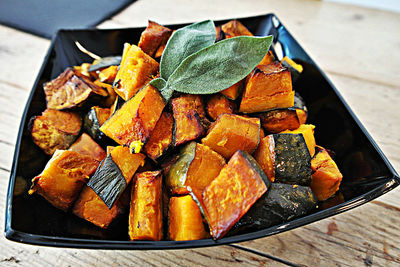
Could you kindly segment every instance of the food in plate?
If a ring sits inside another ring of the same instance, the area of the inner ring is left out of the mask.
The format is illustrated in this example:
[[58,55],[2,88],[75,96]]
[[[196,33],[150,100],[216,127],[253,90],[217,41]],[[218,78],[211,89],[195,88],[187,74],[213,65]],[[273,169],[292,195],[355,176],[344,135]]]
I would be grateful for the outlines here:
[[342,177],[338,167],[328,150],[316,145],[314,130],[318,131],[318,125],[307,124],[307,109],[305,101],[295,91],[294,78],[301,77],[302,66],[288,57],[278,61],[270,49],[271,37],[255,37],[237,20],[216,27],[211,21],[200,22],[174,31],[151,21],[137,45],[125,44],[122,56],[109,57],[69,68],[44,86],[47,108],[41,116],[33,117],[31,125],[32,140],[51,158],[41,174],[33,179],[30,194],[38,193],[54,206],[88,221],[105,230],[124,213],[129,213],[126,223],[129,240],[160,240],[167,239],[179,241],[208,238],[219,239],[227,235],[267,228],[307,214],[316,208],[319,202],[330,198],[338,191]]

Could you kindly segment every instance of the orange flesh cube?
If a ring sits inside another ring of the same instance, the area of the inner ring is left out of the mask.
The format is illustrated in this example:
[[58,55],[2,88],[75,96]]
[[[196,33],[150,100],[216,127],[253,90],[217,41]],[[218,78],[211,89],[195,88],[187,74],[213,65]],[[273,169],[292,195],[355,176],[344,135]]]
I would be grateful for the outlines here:
[[320,150],[311,160],[311,166],[313,173],[310,187],[315,195],[319,201],[323,201],[334,195],[339,188],[342,178],[343,177],[336,164],[330,156],[326,150]]
[[275,178],[275,155],[274,151],[275,147],[273,135],[269,135],[261,139],[261,140],[259,145],[257,149],[254,154],[255,159],[264,171],[268,178],[271,182],[274,182]]
[[[147,85],[128,101],[112,116],[101,126],[100,130],[109,137],[116,141],[118,144],[129,146],[138,144],[143,145],[149,139],[150,135],[154,128],[162,113],[162,111],[165,105],[164,101],[158,90],[151,85]],[[140,152],[140,148],[134,152],[136,152],[136,153]]]
[[294,106],[294,91],[292,91],[292,83],[290,71],[282,66],[277,62],[267,65],[259,65],[250,75],[247,80],[247,82],[240,105],[239,112],[252,113],[264,111],[275,108],[286,108]]
[[64,150],[56,150],[52,157],[41,174],[32,179],[32,186],[28,193],[30,194],[37,193],[41,195],[54,206],[65,211],[68,210],[79,195],[83,185],[86,184],[89,178],[95,171],[99,163],[91,157],[72,151]]
[[302,134],[304,138],[310,153],[311,157],[313,157],[315,153],[315,148],[316,144],[314,134],[314,130],[315,126],[310,124],[302,124],[298,129],[294,130],[287,130],[282,132],[282,133],[301,134]]
[[84,133],[71,145],[71,146],[68,150],[77,152],[84,155],[90,156],[96,160],[101,161],[106,157],[106,153],[88,134]]
[[129,232],[130,240],[152,240],[157,241],[162,239],[162,226],[163,222],[162,199],[162,175],[161,171],[149,171],[147,172],[140,173],[135,176],[135,184],[132,188],[130,209],[129,218]]
[[156,74],[159,68],[158,62],[144,52],[136,45],[125,44],[122,58],[119,70],[115,78],[115,84],[114,88],[117,94],[123,98],[126,101],[136,94],[136,92],[148,82],[151,80],[151,76]]
[[116,164],[120,170],[126,181],[128,185],[129,183],[136,171],[139,167],[144,165],[145,161],[145,155],[138,153],[134,154],[130,153],[129,149],[130,148],[121,146],[117,146],[110,151],[112,159]]
[[171,114],[167,112],[163,112],[154,129],[152,132],[148,141],[144,147],[144,151],[151,159],[156,160],[160,157],[169,146],[172,143],[173,127],[174,122]]
[[231,114],[221,114],[210,128],[208,134],[202,139],[202,143],[223,156],[228,160],[238,149],[251,153],[255,150],[260,140],[260,120],[257,118],[247,118],[242,116]]
[[227,98],[220,94],[216,94],[209,99],[207,103],[207,112],[212,119],[215,120],[217,119],[219,115],[226,113],[231,114],[234,112],[235,107],[235,103]]
[[171,198],[169,204],[169,239],[177,241],[194,240],[203,239],[209,237],[209,235],[206,231],[203,222],[199,207],[197,205],[190,195],[185,195],[187,196],[173,197]]
[[114,204],[110,210],[100,197],[88,186],[84,186],[84,187],[74,205],[73,212],[75,215],[88,221],[99,227],[106,229],[115,218],[122,214],[125,208],[129,202],[129,197],[127,200],[126,194],[126,190],[121,196]]
[[225,164],[225,159],[220,155],[208,147],[201,144],[197,144],[195,151],[195,156],[189,167],[187,174],[187,179],[185,184],[200,191],[202,191],[206,186],[210,184],[212,180],[216,178]]
[[204,205],[207,211],[207,215],[211,234],[216,239],[223,237],[229,230],[267,190],[267,188],[262,178],[244,156],[241,151],[237,151],[221,171],[219,175],[203,190],[203,199]]
[[230,38],[238,36],[253,36],[253,35],[242,23],[237,20],[232,20],[226,23],[221,26],[221,30],[225,33],[226,38]]
[[220,93],[224,95],[228,98],[232,100],[236,100],[237,96],[238,98],[240,88],[243,84],[244,80],[242,80],[234,84],[226,89],[222,90]]

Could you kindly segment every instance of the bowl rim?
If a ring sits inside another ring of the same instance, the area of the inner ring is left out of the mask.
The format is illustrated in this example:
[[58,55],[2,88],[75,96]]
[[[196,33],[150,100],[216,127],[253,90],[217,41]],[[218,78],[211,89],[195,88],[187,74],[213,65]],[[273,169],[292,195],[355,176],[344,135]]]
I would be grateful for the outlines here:
[[[384,154],[331,81],[294,38],[273,12],[267,14],[247,17],[231,18],[232,19],[258,19],[270,17],[276,19],[279,23],[276,27],[277,30],[283,30],[288,37],[292,39],[298,47],[328,83],[334,92],[357,125],[383,161],[392,176],[382,177],[382,184],[363,194],[340,204],[285,223],[260,230],[248,233],[225,237],[219,240],[208,239],[185,241],[148,241],[108,240],[81,238],[76,238],[31,234],[13,229],[11,225],[12,221],[12,202],[22,136],[28,113],[34,94],[53,51],[58,36],[64,32],[101,31],[99,32],[139,29],[144,29],[144,27],[138,27],[103,29],[92,28],[82,29],[61,29],[54,35],[26,103],[22,116],[14,152],[12,167],[10,176],[6,202],[5,227],[5,237],[10,240],[28,244],[59,247],[101,249],[148,250],[161,249],[176,249],[206,247],[247,241],[265,237],[290,230],[343,212],[352,209],[368,202],[388,192],[396,187],[400,184],[400,177]],[[182,25],[186,25],[189,23],[167,24],[166,26],[172,27]],[[215,20],[220,23],[231,19]]]

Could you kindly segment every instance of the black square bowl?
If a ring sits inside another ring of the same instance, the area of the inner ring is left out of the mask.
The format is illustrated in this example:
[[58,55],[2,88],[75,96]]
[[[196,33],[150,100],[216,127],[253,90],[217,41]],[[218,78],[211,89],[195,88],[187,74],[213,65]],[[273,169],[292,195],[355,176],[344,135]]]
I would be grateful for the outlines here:
[[[216,241],[209,239],[190,241],[129,241],[128,236],[127,215],[107,230],[103,230],[73,215],[56,209],[39,196],[30,196],[26,193],[33,177],[42,171],[48,159],[31,141],[28,126],[29,118],[42,112],[46,106],[42,85],[60,74],[65,68],[93,60],[77,49],[76,40],[90,51],[101,56],[121,55],[124,42],[137,43],[144,28],[135,28],[104,30],[93,29],[83,30],[61,30],[54,38],[29,98],[22,118],[15,151],[7,198],[5,234],[8,239],[20,242],[41,245],[69,247],[112,249],[167,249],[211,246],[255,239],[286,231],[342,212],[363,204],[391,190],[400,184],[400,179],[387,159],[333,85],[282,24],[273,14],[261,16],[239,19],[249,30],[257,35],[273,35],[275,51],[279,47],[282,53],[299,62],[304,66],[304,70],[294,85],[294,89],[302,95],[309,109],[309,122],[316,125],[316,139],[318,144],[336,152],[336,161],[344,177],[337,197],[321,204],[319,209],[309,215],[262,230],[224,237]],[[171,28],[175,29],[185,25],[172,25]],[[224,23],[227,21],[217,21],[216,25]]]

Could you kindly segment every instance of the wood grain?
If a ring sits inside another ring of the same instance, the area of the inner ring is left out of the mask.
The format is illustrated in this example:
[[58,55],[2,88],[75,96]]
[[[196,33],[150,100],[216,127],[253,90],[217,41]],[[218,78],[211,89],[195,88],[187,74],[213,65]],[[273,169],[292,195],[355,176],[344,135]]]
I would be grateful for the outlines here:
[[[400,14],[320,1],[298,1],[258,0],[250,1],[232,0],[228,2],[212,0],[182,1],[143,0],[136,2],[118,15],[102,24],[99,28],[109,28],[135,26],[145,26],[148,18],[163,23],[180,23],[206,19],[222,19],[270,13],[275,13],[310,55],[328,75],[396,169],[400,171],[400,125],[400,116],[396,106],[400,101],[400,56],[398,52],[400,41]],[[133,251],[66,249],[32,246],[11,242],[0,236],[0,266],[178,266],[201,265],[240,266],[283,266],[280,262],[242,249],[245,248],[290,262],[310,266],[400,266],[400,191],[397,189],[363,206],[350,211],[282,234],[228,246],[198,249],[155,251]],[[50,41],[0,25],[0,58],[2,63],[0,67],[0,152],[0,202],[5,203],[7,189],[15,143],[21,116],[30,90],[38,73]],[[0,213],[4,214],[5,205],[0,205]],[[4,226],[4,216],[0,216],[0,225]]]

